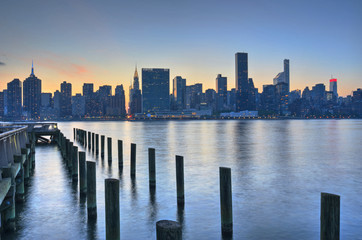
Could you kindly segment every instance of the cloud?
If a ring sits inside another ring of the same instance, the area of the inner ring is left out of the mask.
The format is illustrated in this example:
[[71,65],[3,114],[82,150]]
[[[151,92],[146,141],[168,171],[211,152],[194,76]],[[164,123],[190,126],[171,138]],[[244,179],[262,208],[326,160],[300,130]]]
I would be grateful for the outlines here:
[[7,65],[5,63],[0,61],[0,66],[2,66]]

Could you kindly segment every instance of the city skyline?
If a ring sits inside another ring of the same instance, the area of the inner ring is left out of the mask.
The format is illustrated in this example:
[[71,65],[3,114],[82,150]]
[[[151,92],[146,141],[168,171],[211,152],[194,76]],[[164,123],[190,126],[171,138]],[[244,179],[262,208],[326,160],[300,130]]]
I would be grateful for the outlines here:
[[[114,86],[124,84],[127,96],[135,64],[142,68],[170,68],[170,78],[177,76],[187,79],[189,84],[202,83],[206,89],[215,87],[214,79],[219,73],[228,78],[228,90],[234,87],[234,60],[232,56],[237,52],[247,52],[249,56],[249,75],[260,92],[264,84],[271,84],[275,76],[283,70],[282,59],[290,59],[290,90],[299,89],[319,83],[328,84],[331,75],[338,80],[339,96],[346,96],[359,87],[362,61],[360,44],[362,37],[360,26],[362,21],[360,1],[314,1],[312,5],[307,1],[296,3],[280,1],[260,1],[256,3],[232,1],[228,4],[201,1],[195,2],[169,3],[164,1],[146,2],[138,1],[124,4],[113,2],[106,4],[94,2],[73,2],[62,5],[40,1],[27,2],[23,1],[20,6],[11,2],[3,4],[0,12],[5,20],[0,26],[2,49],[0,53],[0,89],[6,89],[6,83],[16,78],[23,80],[28,76],[29,63],[33,58],[37,71],[37,76],[42,80],[43,92],[54,92],[63,81],[71,82],[75,93],[81,93],[83,83],[93,83],[96,88],[105,84]],[[27,18],[29,11],[43,18]],[[245,9],[241,13],[238,9]]]

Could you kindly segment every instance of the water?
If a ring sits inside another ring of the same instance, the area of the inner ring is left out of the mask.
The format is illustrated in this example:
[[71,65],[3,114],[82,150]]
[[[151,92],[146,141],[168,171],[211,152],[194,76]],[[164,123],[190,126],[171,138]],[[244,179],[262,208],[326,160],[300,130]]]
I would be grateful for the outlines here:
[[[234,223],[234,239],[319,239],[320,192],[328,192],[341,195],[341,239],[362,239],[362,147],[362,120],[290,120],[214,121],[164,121],[142,122],[62,122],[57,125],[67,137],[73,139],[73,127],[80,128],[111,137],[113,141],[113,164],[109,166],[107,160],[98,159],[87,150],[87,160],[97,161],[97,193],[98,217],[96,222],[88,222],[86,204],[80,201],[78,187],[73,185],[56,146],[40,146],[36,148],[36,169],[27,192],[25,204],[16,210],[19,216],[17,221],[18,231],[14,234],[3,235],[3,239],[105,239],[104,178],[112,177],[120,179],[121,239],[155,239],[155,222],[162,219],[176,220],[182,222],[184,239],[221,239],[219,196],[219,167],[223,166],[232,168],[233,207]],[[175,155],[184,155],[185,185],[185,208],[183,212],[177,210],[175,172]],[[157,187],[155,193],[150,193],[148,186],[148,147],[155,147],[156,154]],[[137,143],[137,163],[136,178],[133,182],[130,177],[130,142]],[[118,172],[117,159],[117,139],[122,139],[124,144],[124,168],[122,173]]]

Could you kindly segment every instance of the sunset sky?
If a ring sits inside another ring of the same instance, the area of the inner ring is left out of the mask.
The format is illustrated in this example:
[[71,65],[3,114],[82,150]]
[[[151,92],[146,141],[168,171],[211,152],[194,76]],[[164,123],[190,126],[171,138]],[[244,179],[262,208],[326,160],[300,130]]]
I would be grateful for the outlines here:
[[228,89],[235,88],[235,78],[234,53],[239,52],[247,52],[249,57],[249,74],[261,93],[263,84],[271,84],[274,77],[283,70],[283,59],[290,59],[290,72],[291,90],[300,89],[320,83],[324,83],[329,91],[329,79],[332,75],[338,79],[339,94],[345,96],[358,88],[362,88],[362,0],[329,1],[313,0],[293,1],[287,0],[191,1],[187,0],[177,1],[144,0],[126,1],[79,1],[2,0],[0,4],[0,91],[6,88],[6,83],[18,77],[22,82],[30,74],[32,58],[34,61],[35,75],[42,80],[42,92],[53,92],[60,88],[60,82],[65,81],[73,83],[73,94],[80,93],[83,83],[94,83],[97,90],[100,85],[112,85],[113,92],[116,85],[123,84],[127,93],[136,63],[141,74],[141,68],[170,68],[170,81],[176,76],[181,76],[187,79],[187,85],[203,82],[203,90],[215,87],[215,79],[218,73],[228,77]]

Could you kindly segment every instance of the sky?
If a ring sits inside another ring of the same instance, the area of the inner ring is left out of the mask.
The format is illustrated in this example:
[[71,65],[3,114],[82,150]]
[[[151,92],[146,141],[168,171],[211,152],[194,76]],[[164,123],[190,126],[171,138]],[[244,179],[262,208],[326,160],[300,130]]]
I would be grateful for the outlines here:
[[6,84],[15,78],[23,80],[30,75],[32,59],[34,62],[35,75],[42,80],[42,92],[53,92],[59,89],[62,81],[72,82],[73,94],[82,92],[82,83],[94,83],[96,89],[102,85],[112,85],[113,92],[116,85],[123,84],[128,96],[128,89],[137,63],[139,75],[142,68],[170,68],[170,82],[176,76],[186,77],[187,85],[202,83],[204,91],[209,88],[215,88],[215,80],[218,73],[228,78],[228,89],[235,88],[235,52],[248,52],[249,75],[261,93],[264,84],[271,84],[274,77],[283,70],[283,59],[290,59],[290,78],[291,90],[309,88],[318,83],[324,83],[329,91],[329,80],[332,76],[338,79],[338,93],[344,97],[358,88],[362,88],[362,0],[292,0],[246,0],[208,1],[142,0],[124,1],[64,0],[60,1],[50,0],[0,0],[0,91],[6,88]]

